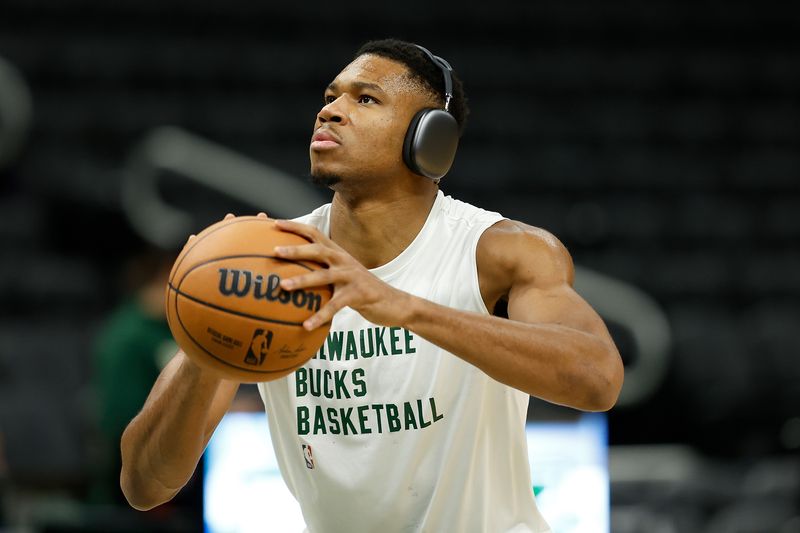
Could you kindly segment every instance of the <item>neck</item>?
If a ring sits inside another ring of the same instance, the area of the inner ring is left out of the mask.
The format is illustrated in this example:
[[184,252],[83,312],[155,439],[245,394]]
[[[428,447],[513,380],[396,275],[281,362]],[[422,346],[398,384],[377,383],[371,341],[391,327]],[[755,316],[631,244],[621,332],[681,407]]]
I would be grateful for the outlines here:
[[433,182],[420,180],[413,188],[390,187],[378,192],[373,190],[368,194],[356,195],[341,191],[336,192],[332,202],[330,228],[331,238],[367,268],[374,268],[388,263],[408,247],[423,227],[435,200],[438,188]]

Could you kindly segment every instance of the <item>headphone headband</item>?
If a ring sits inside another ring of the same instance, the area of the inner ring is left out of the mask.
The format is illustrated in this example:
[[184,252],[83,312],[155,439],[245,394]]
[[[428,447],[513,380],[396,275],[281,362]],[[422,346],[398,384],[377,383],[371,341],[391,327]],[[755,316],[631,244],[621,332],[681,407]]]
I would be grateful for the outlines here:
[[436,56],[426,48],[417,44],[413,44],[419,49],[430,58],[430,59],[443,73],[445,84],[445,99],[444,110],[449,112],[449,105],[453,96],[452,69],[451,65],[444,59],[438,56]]

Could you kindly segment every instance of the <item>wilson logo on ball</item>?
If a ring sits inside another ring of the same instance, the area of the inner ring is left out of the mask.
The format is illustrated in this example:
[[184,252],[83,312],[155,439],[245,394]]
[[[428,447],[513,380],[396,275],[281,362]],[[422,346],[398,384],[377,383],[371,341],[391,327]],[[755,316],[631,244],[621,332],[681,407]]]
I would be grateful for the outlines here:
[[258,300],[263,300],[285,304],[291,304],[299,308],[304,308],[315,312],[319,310],[321,305],[321,295],[300,289],[293,291],[286,291],[280,288],[281,278],[275,274],[271,274],[265,277],[260,274],[254,275],[252,271],[246,270],[220,268],[219,292],[225,296],[245,297],[249,295]]

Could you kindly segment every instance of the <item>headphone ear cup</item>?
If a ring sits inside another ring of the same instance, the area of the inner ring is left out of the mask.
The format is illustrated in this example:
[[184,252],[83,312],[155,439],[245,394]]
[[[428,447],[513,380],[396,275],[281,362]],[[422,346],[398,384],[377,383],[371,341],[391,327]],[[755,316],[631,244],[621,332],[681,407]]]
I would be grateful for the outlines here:
[[406,165],[416,174],[422,174],[415,160],[415,141],[417,129],[421,119],[430,109],[423,109],[416,113],[410,122],[404,141],[403,148],[403,158]]
[[420,111],[412,118],[404,140],[403,151],[403,157],[406,164],[413,172],[431,179],[440,179],[448,172],[454,160],[459,138],[458,133],[458,125],[454,117],[445,110],[429,108]]

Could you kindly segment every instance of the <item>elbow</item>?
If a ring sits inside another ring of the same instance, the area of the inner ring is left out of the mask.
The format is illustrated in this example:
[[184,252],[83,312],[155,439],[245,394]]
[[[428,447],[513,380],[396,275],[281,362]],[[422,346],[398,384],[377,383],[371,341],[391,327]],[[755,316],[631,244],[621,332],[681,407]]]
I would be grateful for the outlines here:
[[178,491],[167,491],[160,487],[155,486],[152,481],[143,480],[143,476],[137,476],[127,471],[124,465],[120,475],[120,487],[124,496],[131,507],[139,511],[148,511],[172,499]]
[[149,475],[141,463],[141,460],[137,461],[137,455],[140,460],[140,455],[133,453],[130,443],[126,443],[126,436],[124,433],[121,444],[122,465],[120,473],[120,488],[130,506],[138,511],[148,511],[168,501],[174,497],[178,490],[171,490],[159,484],[155,476]]
[[121,491],[130,506],[139,511],[146,511],[151,509],[157,505],[152,499],[147,497],[147,493],[140,478],[136,472],[136,467],[131,465],[135,462],[133,457],[131,439],[129,434],[130,430],[130,425],[123,433],[120,443],[121,461],[121,466],[119,482]]
[[141,511],[147,511],[157,506],[162,502],[158,500],[152,492],[148,490],[145,482],[142,477],[131,471],[131,469],[126,463],[123,452],[123,465],[120,474],[120,487],[122,492],[130,506],[135,509]]
[[612,347],[608,356],[607,361],[598,372],[590,405],[587,411],[598,412],[608,411],[616,405],[621,391],[624,379],[624,367],[620,356],[616,348]]
[[603,390],[598,393],[588,404],[583,410],[590,412],[605,412],[611,410],[617,403],[619,392],[614,392],[610,390]]
[[147,511],[157,506],[160,503],[151,498],[148,498],[145,492],[137,489],[135,485],[123,471],[120,477],[120,486],[125,497],[129,505],[133,508],[139,511]]
[[575,406],[579,410],[587,412],[606,412],[613,408],[616,404],[619,393],[605,388],[604,389],[596,391],[584,400],[584,401],[581,405]]

